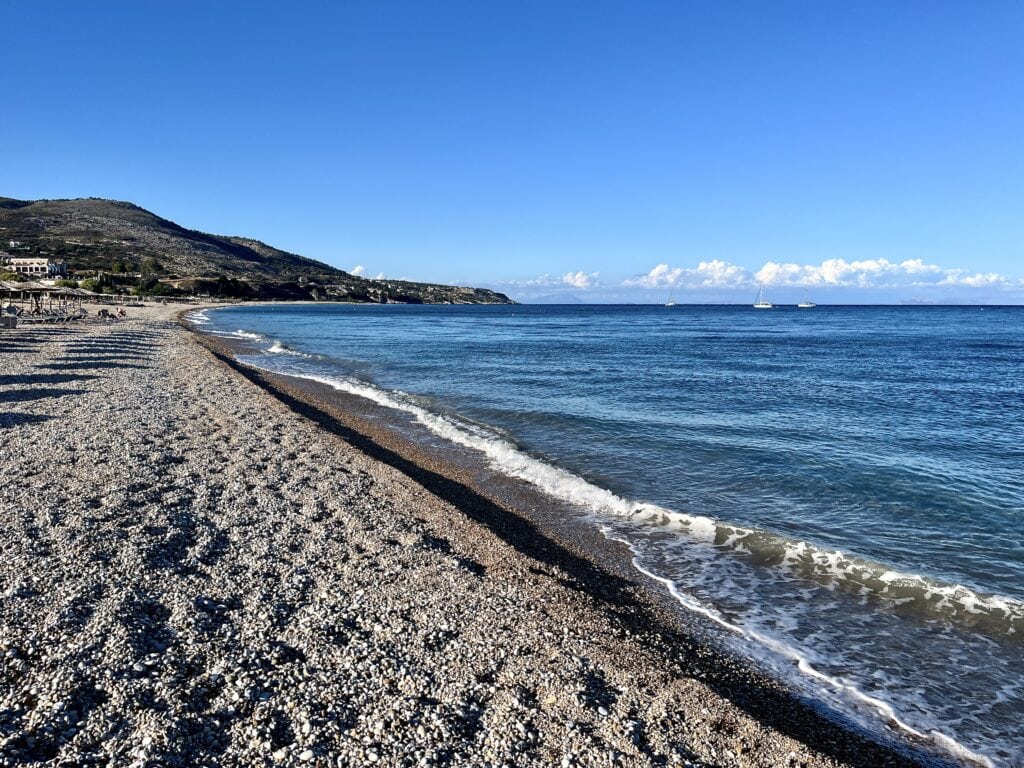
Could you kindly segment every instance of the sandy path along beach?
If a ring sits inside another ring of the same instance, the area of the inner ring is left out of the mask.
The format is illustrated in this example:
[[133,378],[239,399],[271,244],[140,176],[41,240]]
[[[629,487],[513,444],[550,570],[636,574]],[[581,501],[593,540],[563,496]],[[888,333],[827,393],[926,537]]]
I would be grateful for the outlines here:
[[0,503],[6,524],[0,545],[0,758],[4,766],[37,763],[88,765],[706,765],[739,766],[918,765],[827,722],[754,673],[726,661],[672,624],[639,587],[441,472],[345,424],[312,394],[233,370],[173,319],[178,308],[154,307],[116,323],[22,328],[0,335]]

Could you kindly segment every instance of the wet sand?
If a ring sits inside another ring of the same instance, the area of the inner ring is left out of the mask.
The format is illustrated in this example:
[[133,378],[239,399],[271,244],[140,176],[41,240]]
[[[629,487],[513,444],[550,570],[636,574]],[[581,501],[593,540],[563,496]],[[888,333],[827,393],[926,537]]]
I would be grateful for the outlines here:
[[389,428],[371,406],[344,400],[329,388],[260,373],[234,364],[228,348],[175,322],[179,307],[136,309],[121,323],[0,331],[0,501],[7,523],[0,561],[0,764],[104,765],[538,765],[907,766],[939,761],[895,751],[836,725],[748,666],[716,650],[711,635],[628,567],[628,554],[596,533],[553,515],[545,499],[522,488],[481,487],[479,475]]

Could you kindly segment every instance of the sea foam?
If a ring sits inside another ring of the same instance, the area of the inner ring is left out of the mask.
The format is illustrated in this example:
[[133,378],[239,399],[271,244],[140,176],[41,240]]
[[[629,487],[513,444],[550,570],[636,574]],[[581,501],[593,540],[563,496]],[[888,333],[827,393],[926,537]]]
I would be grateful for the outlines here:
[[627,499],[589,482],[574,473],[534,457],[494,431],[428,410],[404,393],[385,390],[365,382],[315,374],[295,374],[409,414],[436,435],[484,454],[493,469],[531,484],[554,497],[598,515],[610,515],[669,529],[699,541],[714,545],[719,551],[758,555],[758,560],[805,578],[863,594],[865,589],[873,598],[899,605],[902,611],[927,615],[997,636],[1024,639],[1024,603],[1005,596],[980,594],[960,584],[945,584],[920,575],[892,570],[888,566],[839,551],[820,548],[810,543],[666,508],[647,502]]
[[[902,611],[925,614],[993,635],[1024,639],[1024,602],[999,595],[982,594],[960,584],[947,584],[916,574],[896,571],[884,565],[840,551],[820,548],[810,543],[671,509],[643,501],[627,499],[594,484],[569,471],[534,457],[494,430],[428,410],[404,392],[386,390],[366,382],[339,377],[291,371],[287,374],[308,379],[408,414],[433,433],[456,444],[481,452],[494,470],[529,483],[556,498],[594,514],[609,515],[664,528],[716,547],[720,551],[756,555],[759,562],[789,571],[794,576],[833,585],[900,606]],[[284,347],[277,351],[302,355]]]
[[276,339],[266,351],[273,354],[282,354],[291,355],[296,357],[309,358],[313,358],[314,356],[303,352],[292,349],[280,341]]
[[[980,437],[950,409],[935,411],[921,396],[935,386],[966,396],[994,388],[992,398],[1001,403],[1010,370],[993,363],[987,386],[965,387],[955,360],[938,375],[894,379],[862,349],[864,316],[856,315],[856,354],[832,353],[847,346],[822,346],[822,328],[807,329],[805,319],[766,329],[737,312],[701,312],[667,323],[645,310],[525,310],[527,320],[404,312],[399,323],[363,317],[316,333],[316,344],[334,357],[315,364],[272,344],[273,337],[302,339],[311,318],[334,317],[327,309],[256,317],[267,338],[247,359],[280,373],[305,376],[403,413],[431,433],[472,450],[495,470],[520,479],[581,510],[607,535],[630,542],[637,570],[655,577],[686,607],[726,630],[721,641],[752,657],[814,701],[885,735],[885,724],[927,739],[966,759],[1016,766],[1020,743],[1015,721],[1021,700],[1022,602],[1011,571],[1016,555],[989,526],[1015,500],[1012,467],[1003,459],[983,465],[971,457],[1013,453],[1003,430]],[[897,345],[909,359],[946,354],[929,318],[924,333],[903,333],[873,347]],[[674,345],[672,355],[647,354],[635,372],[630,343],[653,328]],[[852,422],[839,397],[866,393],[889,396],[882,414],[864,413]],[[398,389],[411,380],[410,388],[452,398],[481,423]],[[957,520],[973,520],[976,506],[978,523],[944,562],[940,535],[957,536]],[[977,444],[914,443],[922,433],[953,434],[977,440]],[[751,344],[772,350],[773,358],[748,377]],[[610,479],[604,482],[563,470],[559,457]],[[829,317],[825,333],[844,339],[849,317]],[[395,383],[382,390],[361,378],[368,367]],[[991,539],[988,571],[970,555]],[[547,461],[520,446],[519,434],[553,458]],[[551,351],[578,354],[570,368],[551,358]],[[889,332],[892,311],[867,318]],[[808,394],[800,404],[780,401],[793,388]],[[884,420],[892,413],[905,416],[897,435]],[[935,520],[934,510],[948,510],[948,523]]]
[[182,318],[193,325],[206,325],[210,323],[210,319],[207,313],[207,310],[198,310],[186,313]]
[[[901,595],[916,591],[920,597],[941,593],[948,599],[939,603],[926,598],[921,605],[942,604],[948,618],[964,613],[990,613],[1005,619],[1008,627],[1024,615],[1021,604],[1008,598],[978,595],[959,585],[939,585],[912,574],[899,574],[882,566],[838,552],[817,549],[809,544],[719,522],[704,516],[687,514],[645,502],[626,499],[557,466],[534,457],[491,429],[428,410],[404,392],[386,390],[363,381],[318,374],[290,372],[286,374],[313,381],[407,414],[435,435],[485,455],[491,468],[531,484],[554,497],[597,516],[611,516],[669,529],[720,549],[741,552],[752,546],[777,548],[779,565],[790,569],[796,563],[812,563],[814,574],[836,580],[872,578],[878,582],[880,595],[893,588]],[[886,722],[957,757],[990,767],[993,762],[938,730],[923,731],[906,722],[888,701],[866,693],[849,681],[820,671],[805,652],[777,638],[725,618],[719,611],[691,597],[674,582],[644,567],[631,543],[598,524],[605,536],[620,541],[634,551],[633,566],[647,577],[663,585],[681,606],[706,618],[783,659],[791,660],[803,675],[875,711]]]

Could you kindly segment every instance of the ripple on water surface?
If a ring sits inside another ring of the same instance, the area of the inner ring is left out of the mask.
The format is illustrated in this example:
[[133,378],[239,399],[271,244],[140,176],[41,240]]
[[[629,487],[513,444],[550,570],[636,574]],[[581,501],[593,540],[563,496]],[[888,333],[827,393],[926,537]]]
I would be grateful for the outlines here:
[[305,306],[233,308],[202,315],[205,330],[258,334],[247,362],[272,370],[311,377],[404,412],[438,435],[485,456],[494,467],[535,484],[566,503],[588,510],[607,535],[629,541],[640,569],[665,582],[684,605],[730,627],[738,651],[756,656],[807,693],[867,723],[894,720],[955,750],[955,741],[1004,765],[1021,765],[1024,663],[1021,626],[1024,595],[1024,443],[1018,438],[1023,412],[1024,311],[1013,308],[833,308],[765,313],[737,307],[364,307]]

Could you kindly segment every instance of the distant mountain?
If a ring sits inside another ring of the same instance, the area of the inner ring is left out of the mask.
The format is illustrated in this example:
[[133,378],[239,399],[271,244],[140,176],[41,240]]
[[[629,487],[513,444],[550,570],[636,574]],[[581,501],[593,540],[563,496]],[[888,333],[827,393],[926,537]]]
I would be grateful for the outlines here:
[[490,290],[403,281],[365,279],[307,257],[284,251],[251,238],[209,234],[185,228],[131,203],[94,198],[26,201],[0,197],[0,249],[15,255],[38,255],[65,259],[73,273],[102,272],[137,273],[158,263],[161,282],[182,290],[210,293],[212,286],[229,286],[234,295],[273,298],[309,298],[392,303],[513,303],[504,295]]
[[577,295],[570,293],[556,293],[543,295],[524,300],[524,303],[535,304],[570,305],[581,305],[587,303]]

